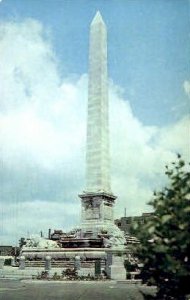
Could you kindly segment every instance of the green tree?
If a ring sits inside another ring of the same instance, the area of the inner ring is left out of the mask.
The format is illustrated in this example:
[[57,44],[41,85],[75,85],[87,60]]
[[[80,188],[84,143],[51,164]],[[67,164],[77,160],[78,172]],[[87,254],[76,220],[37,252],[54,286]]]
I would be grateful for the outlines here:
[[137,236],[141,242],[136,251],[136,253],[143,264],[141,274],[144,282],[148,282],[157,285],[157,292],[156,299],[168,299],[184,300],[190,292],[190,178],[189,165],[178,155],[177,162],[173,162],[170,167],[166,166],[166,171],[165,173],[169,179],[168,187],[166,187],[160,192],[155,192],[153,200],[149,204],[153,206],[155,212],[155,216],[151,221],[147,221],[143,227],[136,228]]

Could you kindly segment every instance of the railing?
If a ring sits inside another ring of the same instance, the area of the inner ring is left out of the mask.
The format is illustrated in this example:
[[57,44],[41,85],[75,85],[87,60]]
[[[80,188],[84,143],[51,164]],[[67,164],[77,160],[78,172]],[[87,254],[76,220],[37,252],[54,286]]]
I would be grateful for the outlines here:
[[[74,266],[74,261],[56,260],[52,260],[51,263],[51,267],[54,268],[73,268]],[[25,267],[45,267],[45,261],[43,260],[36,260],[31,261],[27,260],[25,262]],[[81,267],[84,268],[94,268],[95,266],[95,260],[91,261],[81,261]],[[105,263],[103,260],[101,263],[101,267],[103,268],[105,267]]]

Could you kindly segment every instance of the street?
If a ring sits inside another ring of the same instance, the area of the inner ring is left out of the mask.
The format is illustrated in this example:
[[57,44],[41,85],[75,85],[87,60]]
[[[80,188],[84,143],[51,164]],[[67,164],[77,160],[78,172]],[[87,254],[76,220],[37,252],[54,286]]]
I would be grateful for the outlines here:
[[26,300],[24,299],[36,300],[40,299],[45,300],[59,300],[57,299],[66,300],[109,300],[143,300],[144,298],[141,292],[142,291],[148,294],[154,293],[154,288],[146,287],[140,285],[121,283],[117,283],[112,281],[104,282],[61,282],[37,281],[39,282],[12,280],[0,280],[0,300]]

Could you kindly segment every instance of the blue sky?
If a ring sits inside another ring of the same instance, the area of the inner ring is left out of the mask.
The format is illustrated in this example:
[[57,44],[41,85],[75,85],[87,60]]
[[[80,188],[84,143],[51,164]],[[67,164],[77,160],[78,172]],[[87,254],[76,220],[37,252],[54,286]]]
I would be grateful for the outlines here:
[[90,22],[98,9],[101,13],[108,29],[108,51],[111,149],[112,189],[118,198],[115,208],[115,217],[122,216],[126,206],[127,215],[138,215],[151,209],[146,203],[151,199],[153,190],[161,188],[167,182],[164,173],[164,165],[175,159],[177,151],[181,153],[185,159],[189,159],[189,111],[190,89],[190,65],[189,61],[190,45],[189,39],[190,17],[190,2],[185,0],[71,0],[1,0],[0,5],[0,126],[1,130],[0,139],[0,200],[0,242],[5,243],[17,243],[20,236],[41,231],[47,232],[49,228],[68,229],[80,224],[80,201],[77,196],[85,189],[85,163],[86,119],[88,72],[88,43]]

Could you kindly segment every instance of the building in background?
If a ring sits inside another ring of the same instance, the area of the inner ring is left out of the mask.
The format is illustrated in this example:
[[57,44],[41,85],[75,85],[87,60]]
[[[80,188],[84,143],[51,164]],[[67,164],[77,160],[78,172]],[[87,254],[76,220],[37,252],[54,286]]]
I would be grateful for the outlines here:
[[13,246],[5,245],[0,245],[0,256],[10,256],[14,255],[14,247]]
[[133,236],[133,231],[132,229],[134,224],[136,223],[140,225],[144,224],[146,220],[152,219],[154,217],[154,213],[144,213],[140,216],[129,216],[127,217],[125,216],[115,220],[115,224],[126,234],[132,234]]

